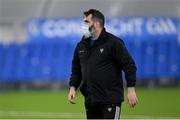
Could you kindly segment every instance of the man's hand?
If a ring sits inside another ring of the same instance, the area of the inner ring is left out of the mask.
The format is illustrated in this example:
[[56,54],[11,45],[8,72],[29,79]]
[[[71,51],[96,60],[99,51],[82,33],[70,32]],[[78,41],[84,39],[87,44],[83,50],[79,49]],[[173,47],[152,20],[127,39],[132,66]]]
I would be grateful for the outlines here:
[[71,104],[75,104],[75,102],[76,92],[75,87],[70,87],[69,94],[68,95],[68,99]]
[[127,102],[131,108],[136,107],[134,106],[138,103],[138,99],[136,95],[135,88],[133,87],[129,87],[128,89],[127,98]]

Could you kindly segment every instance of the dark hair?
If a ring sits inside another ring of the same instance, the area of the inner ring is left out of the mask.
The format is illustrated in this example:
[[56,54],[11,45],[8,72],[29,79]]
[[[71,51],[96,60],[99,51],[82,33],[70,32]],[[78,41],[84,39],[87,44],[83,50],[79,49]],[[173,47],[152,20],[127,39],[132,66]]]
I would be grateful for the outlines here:
[[100,21],[99,22],[102,28],[104,27],[105,21],[104,15],[99,11],[95,9],[89,9],[89,10],[84,12],[84,14],[86,17],[91,14],[92,14],[92,19],[96,21]]

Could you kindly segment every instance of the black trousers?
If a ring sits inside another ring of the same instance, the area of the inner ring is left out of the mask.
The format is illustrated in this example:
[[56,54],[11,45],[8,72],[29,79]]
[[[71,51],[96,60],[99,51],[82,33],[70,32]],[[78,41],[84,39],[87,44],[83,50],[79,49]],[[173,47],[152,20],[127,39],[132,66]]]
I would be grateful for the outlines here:
[[120,117],[121,105],[110,104],[104,105],[99,104],[95,105],[85,104],[86,111],[86,115],[87,119],[117,119],[115,120],[120,119]]

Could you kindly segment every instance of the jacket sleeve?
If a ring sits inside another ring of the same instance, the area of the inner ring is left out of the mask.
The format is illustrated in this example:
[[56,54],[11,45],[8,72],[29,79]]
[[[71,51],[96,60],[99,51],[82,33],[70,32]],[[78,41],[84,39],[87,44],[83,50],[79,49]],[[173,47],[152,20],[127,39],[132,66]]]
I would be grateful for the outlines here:
[[78,55],[77,46],[75,49],[73,58],[72,63],[72,72],[70,77],[69,86],[73,86],[77,89],[78,88],[80,84],[82,79],[81,70],[80,61]]
[[113,53],[114,57],[117,62],[119,66],[121,66],[125,74],[125,76],[127,83],[127,87],[134,87],[136,83],[136,69],[137,71],[136,65],[134,61],[128,51],[126,47],[125,46],[124,42],[121,39],[119,40],[114,44],[113,49]]

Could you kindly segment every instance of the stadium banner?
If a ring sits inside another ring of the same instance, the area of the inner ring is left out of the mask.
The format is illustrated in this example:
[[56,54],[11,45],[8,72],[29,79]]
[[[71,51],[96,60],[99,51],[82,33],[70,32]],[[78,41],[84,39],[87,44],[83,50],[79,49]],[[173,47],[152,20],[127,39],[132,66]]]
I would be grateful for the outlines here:
[[[179,19],[175,17],[121,17],[111,17],[113,18],[108,18],[107,17],[105,27],[106,25],[107,31],[108,31],[126,40],[147,40],[147,38],[154,38],[161,39],[166,38],[164,39],[177,37],[179,30]],[[65,42],[76,43],[82,36],[81,30],[82,18],[51,18],[47,19],[30,19],[28,22],[28,28],[29,40],[34,41],[55,40],[62,40],[62,38]]]

